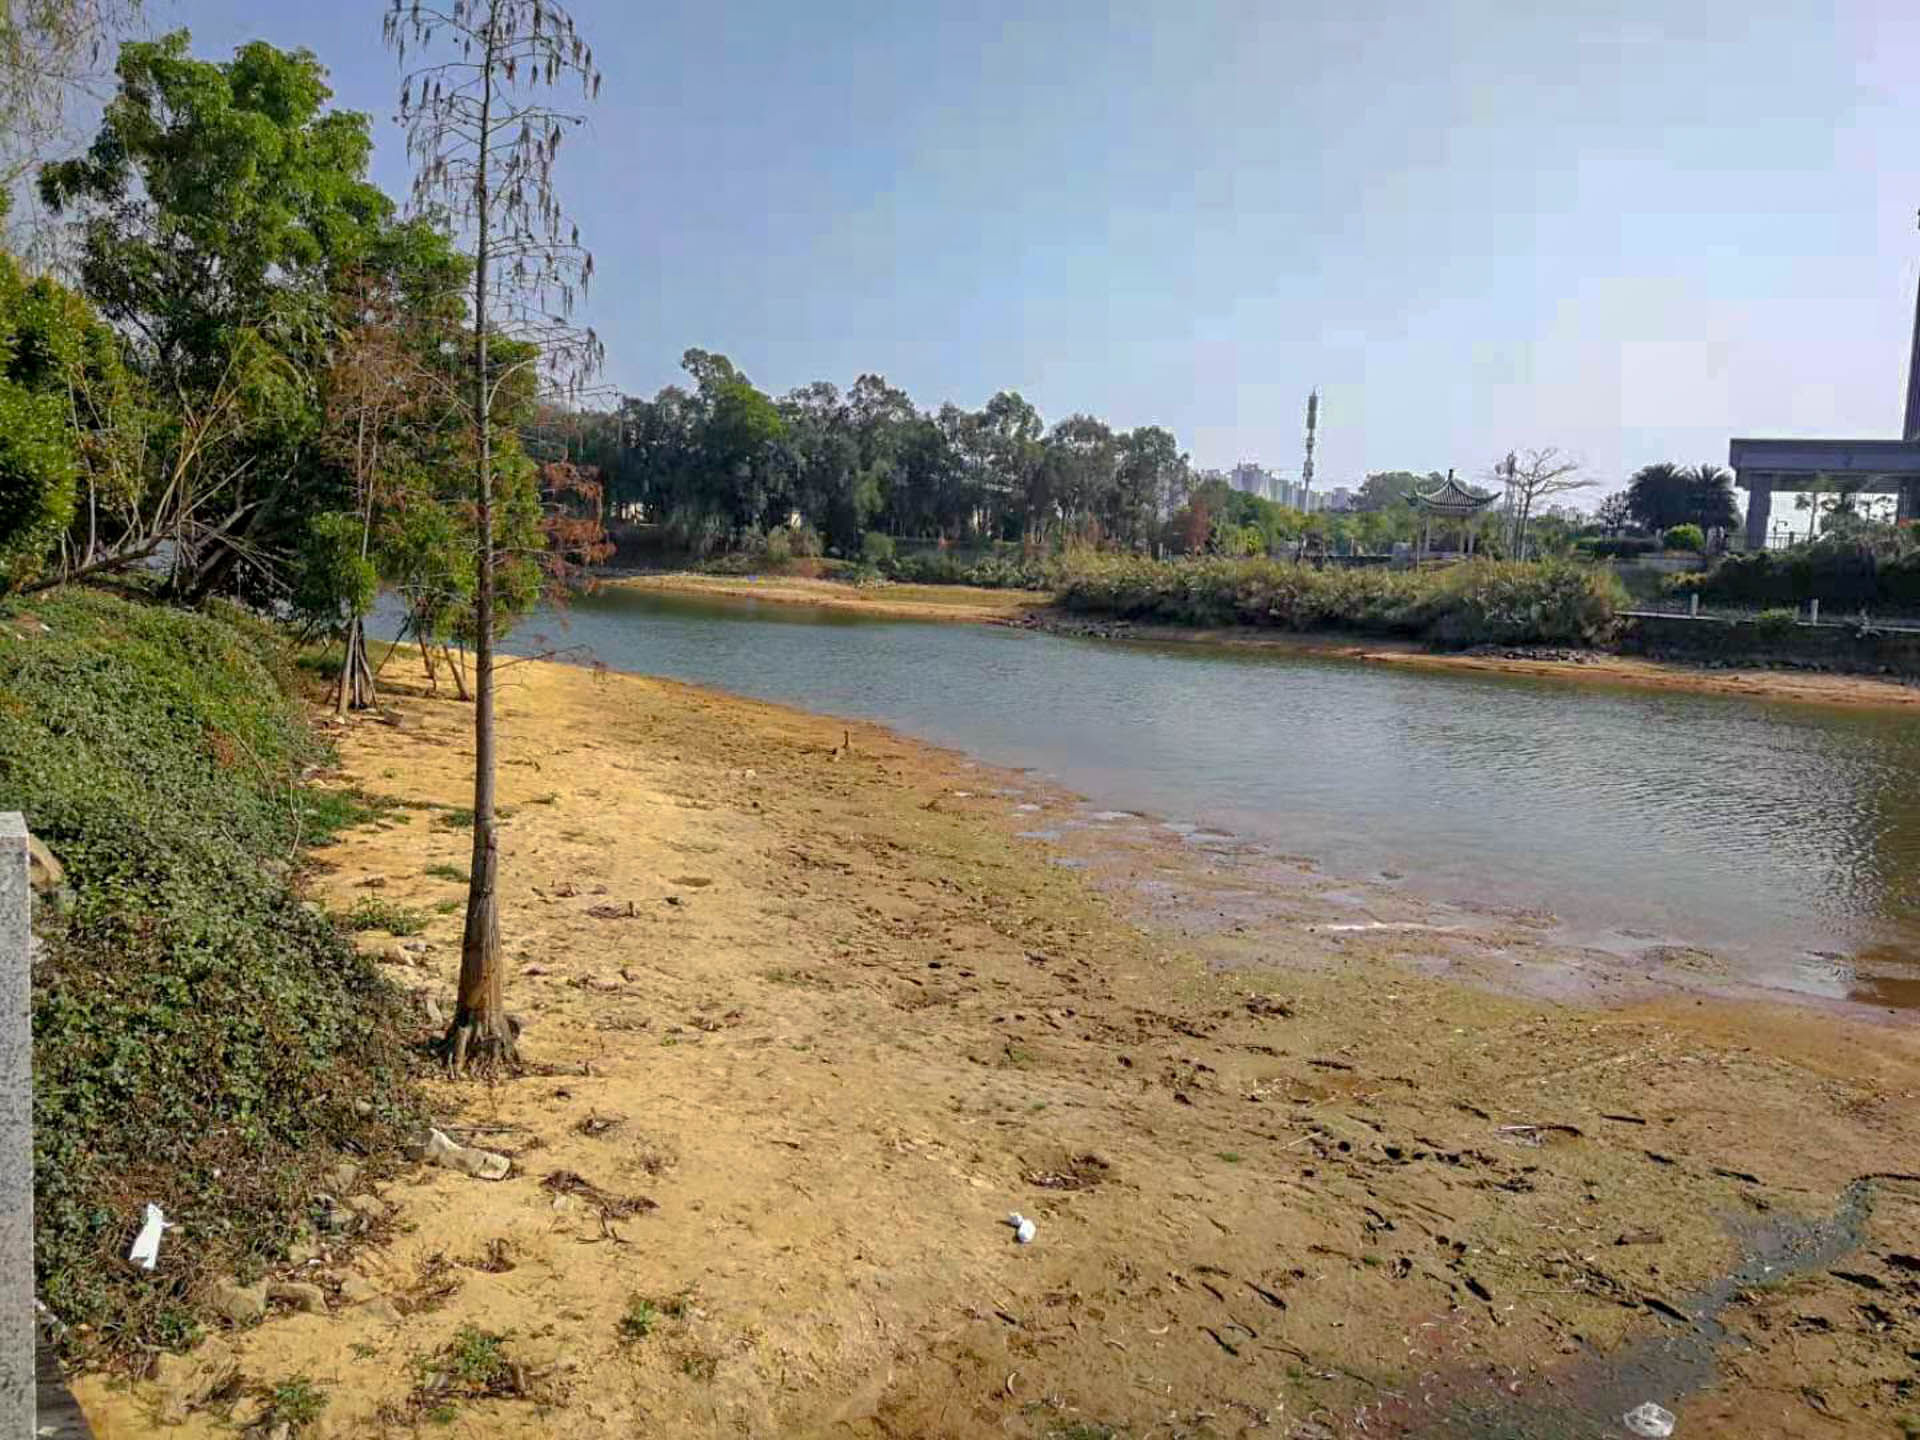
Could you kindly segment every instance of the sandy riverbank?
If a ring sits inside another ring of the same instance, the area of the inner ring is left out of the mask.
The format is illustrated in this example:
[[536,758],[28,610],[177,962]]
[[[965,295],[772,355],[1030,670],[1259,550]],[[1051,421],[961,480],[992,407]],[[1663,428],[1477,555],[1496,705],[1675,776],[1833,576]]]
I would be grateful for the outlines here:
[[[1619,1003],[1567,1007],[1537,997],[1569,965],[1539,915],[1458,912],[1316,876],[1308,864],[1110,814],[877,729],[828,720],[678,685],[551,664],[516,663],[503,688],[504,927],[531,1074],[491,1088],[434,1083],[438,1114],[514,1157],[515,1175],[496,1184],[400,1164],[377,1189],[398,1213],[377,1244],[335,1246],[301,1269],[328,1303],[220,1337],[251,1386],[305,1373],[329,1398],[310,1436],[1059,1436],[1488,1434],[1496,1416],[1527,1415],[1529,1436],[1596,1436],[1627,1403],[1661,1398],[1687,1437],[1889,1435],[1913,1408],[1910,1352],[1920,1345],[1920,1181],[1862,1177],[1920,1166],[1920,1036],[1896,1020],[1708,999],[1684,987],[1694,961],[1668,956],[1674,979],[1581,986]],[[467,804],[468,709],[448,699],[399,695],[393,725],[362,721],[344,733],[341,782],[433,807]],[[418,807],[344,836],[314,888],[335,908],[369,894],[434,912],[465,892],[428,866],[465,867],[469,833]],[[1719,1315],[1726,1339],[1687,1318],[1772,1228],[1834,1213],[1854,1184],[1872,1200],[1859,1243],[1803,1277],[1745,1287]],[[408,1400],[422,1363],[465,1324],[503,1333],[542,1398],[459,1401],[441,1429]],[[444,997],[454,980],[459,916],[450,910],[386,967],[396,984]],[[160,1389],[90,1378],[78,1388],[101,1437],[150,1435]],[[658,1207],[605,1226],[592,1204],[542,1182],[567,1173]],[[1003,1221],[1016,1209],[1038,1222],[1036,1243],[1017,1247]],[[654,1307],[644,1337],[620,1330],[636,1295]],[[229,1434],[211,1408],[171,1434]]]
[[953,585],[885,584],[862,588],[841,581],[785,576],[722,576],[685,572],[609,576],[602,584],[689,596],[753,600],[768,603],[819,607],[886,618],[975,622],[1005,620],[1051,603],[1044,592],[990,589]]

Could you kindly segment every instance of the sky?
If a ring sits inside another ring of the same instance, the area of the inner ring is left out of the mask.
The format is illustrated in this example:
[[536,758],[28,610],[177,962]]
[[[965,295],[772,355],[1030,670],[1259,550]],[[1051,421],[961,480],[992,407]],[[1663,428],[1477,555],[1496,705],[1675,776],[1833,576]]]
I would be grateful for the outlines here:
[[[1554,446],[1582,461],[1599,497],[1651,461],[1724,461],[1730,435],[1898,436],[1920,265],[1920,7],[1888,0],[1569,0],[1548,7],[1474,0],[1283,4],[1276,0],[808,0],[574,0],[607,81],[589,125],[562,148],[560,192],[597,259],[589,318],[608,345],[608,381],[629,394],[675,382],[688,346],[723,352],[769,392],[876,371],[930,407],[1017,388],[1051,421],[1087,411],[1118,427],[1163,424],[1203,468],[1249,460],[1297,473],[1307,390],[1323,391],[1318,485],[1352,484],[1370,470],[1454,468],[1471,480],[1509,449]],[[399,70],[380,42],[381,0],[153,0],[153,26],[188,25],[203,56],[255,38],[312,49],[331,70],[337,104],[376,115],[376,179],[403,194],[408,168],[392,112]]]

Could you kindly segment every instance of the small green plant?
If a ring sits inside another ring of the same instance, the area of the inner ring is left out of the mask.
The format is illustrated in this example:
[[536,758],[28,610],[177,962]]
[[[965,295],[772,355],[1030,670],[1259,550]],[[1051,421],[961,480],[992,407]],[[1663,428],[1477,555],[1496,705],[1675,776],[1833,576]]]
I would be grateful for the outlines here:
[[425,868],[423,874],[433,878],[443,879],[464,884],[470,882],[470,875],[468,871],[456,865],[448,863],[436,863]]
[[1799,623],[1799,616],[1796,610],[1784,608],[1771,608],[1761,612],[1754,621],[1754,627],[1757,634],[1764,639],[1778,641],[1792,635]]
[[451,898],[437,902],[433,908],[436,914],[449,915],[461,909],[463,901]]
[[896,547],[892,537],[880,531],[868,531],[863,535],[861,547],[861,559],[864,564],[878,568],[885,566],[894,560]]
[[397,936],[417,935],[426,928],[426,913],[373,895],[361,898],[345,915],[345,927],[353,932],[384,931]]
[[651,1302],[637,1294],[630,1298],[627,1309],[618,1322],[618,1332],[622,1341],[628,1343],[638,1342],[648,1337],[657,1321],[659,1313]]
[[1705,534],[1699,525],[1691,523],[1684,523],[1672,527],[1665,532],[1663,539],[1667,549],[1698,553],[1704,550],[1706,542]]
[[326,1406],[328,1398],[305,1374],[297,1374],[270,1388],[266,1396],[268,1408],[263,1424],[270,1429],[283,1423],[296,1431],[316,1421]]
[[458,1330],[443,1353],[449,1379],[457,1386],[471,1393],[487,1393],[511,1381],[510,1367],[505,1352],[506,1336],[482,1330],[472,1325],[465,1325]]
[[1229,1164],[1238,1164],[1242,1162],[1243,1156],[1237,1152],[1229,1151],[1218,1152],[1218,1158],[1222,1161]]
[[474,813],[471,808],[451,808],[440,813],[436,818],[437,823],[449,829],[471,829],[474,824]]

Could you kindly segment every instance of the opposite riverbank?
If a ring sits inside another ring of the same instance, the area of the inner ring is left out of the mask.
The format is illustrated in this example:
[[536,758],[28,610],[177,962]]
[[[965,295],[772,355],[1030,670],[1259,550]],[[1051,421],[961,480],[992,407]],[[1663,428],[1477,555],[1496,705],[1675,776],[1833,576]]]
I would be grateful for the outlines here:
[[[401,1435],[433,1417],[469,1436],[775,1435],[1456,1434],[1524,1413],[1533,1434],[1591,1435],[1642,1399],[1677,1409],[1686,1436],[1887,1434],[1910,1408],[1906,1352],[1920,1344],[1920,1181],[1874,1177],[1920,1149],[1920,1036],[1833,1010],[1718,1002],[1687,988],[1690,965],[1644,957],[1603,988],[1617,1005],[1568,1007],[1516,992],[1510,976],[1567,966],[1535,916],[1484,912],[1469,925],[1386,890],[1356,892],[1287,857],[1241,855],[1227,837],[1183,837],[880,730],[660,681],[519,661],[503,672],[504,927],[531,1073],[493,1088],[430,1082],[434,1111],[460,1136],[513,1156],[515,1174],[497,1184],[419,1168],[379,1185],[371,1241],[320,1234],[274,1272],[302,1302],[209,1343],[221,1381],[179,1408],[182,1436],[214,1436],[260,1412],[256,1392],[302,1375],[325,1403],[303,1436]],[[329,848],[316,895],[341,910],[371,896],[421,919],[420,937],[363,937],[395,983],[417,990],[424,1040],[456,967],[471,711],[449,699],[397,692],[385,720],[349,726],[331,784],[405,800]],[[82,1400],[102,1437],[143,1435],[188,1382],[171,1366],[154,1382],[83,1381]],[[1743,1258],[1834,1216],[1832,1256],[1804,1274],[1736,1275]],[[430,1385],[478,1334],[510,1365],[492,1388]],[[1015,836],[1043,825],[1070,836],[1054,849]],[[1033,1245],[1014,1244],[1010,1211],[1037,1221]]]
[[683,572],[604,576],[600,584],[702,598],[822,608],[879,618],[1002,624],[1082,637],[1162,644],[1187,644],[1325,655],[1372,663],[1493,673],[1658,690],[1865,707],[1920,707],[1920,685],[1898,679],[1745,665],[1711,667],[1621,655],[1603,649],[1484,647],[1468,651],[1441,651],[1422,644],[1329,632],[1297,632],[1245,626],[1199,627],[1136,623],[1070,615],[1055,608],[1045,592],[946,585],[880,585],[861,589],[841,581],[790,577],[732,577]]
[[955,585],[881,584],[862,588],[843,581],[792,576],[723,576],[681,571],[607,576],[598,583],[686,596],[752,600],[765,603],[815,607],[882,618],[975,622],[1008,620],[1049,604],[1051,597],[1041,591],[1001,590]]

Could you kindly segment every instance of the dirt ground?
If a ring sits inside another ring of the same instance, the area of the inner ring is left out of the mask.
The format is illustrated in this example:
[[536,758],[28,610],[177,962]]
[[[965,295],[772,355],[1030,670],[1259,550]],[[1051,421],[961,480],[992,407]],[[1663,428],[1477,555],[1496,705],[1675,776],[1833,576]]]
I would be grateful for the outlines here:
[[707,575],[687,572],[619,576],[600,583],[685,595],[735,598],[836,609],[888,618],[977,622],[1010,618],[1048,604],[1051,597],[1041,592],[948,585],[887,584],[863,588],[835,580],[782,576],[759,577]]
[[[1646,1399],[1679,1413],[1678,1436],[1893,1436],[1920,1422],[1920,1174],[1920,1069],[1912,1014],[1715,999],[1647,960],[1623,967],[1556,948],[1548,916],[1444,910],[1385,886],[1356,890],[1303,862],[1107,811],[883,732],[659,681],[520,662],[503,689],[504,927],[529,1073],[492,1086],[434,1081],[433,1100],[449,1132],[513,1156],[513,1175],[495,1183],[391,1159],[372,1186],[394,1216],[282,1273],[321,1286],[319,1314],[286,1310],[208,1342],[204,1379],[82,1380],[78,1393],[101,1437],[154,1434],[171,1402],[179,1436],[228,1435],[262,1413],[258,1390],[303,1374],[327,1400],[311,1436],[1143,1436],[1626,1435],[1619,1415]],[[339,909],[368,893],[433,912],[424,944],[368,935],[396,984],[445,1000],[454,979],[467,847],[468,707],[416,694],[344,732],[342,782],[411,803],[332,846],[314,892]],[[505,1336],[506,1396],[466,1398],[436,1355],[466,1326]],[[1009,1213],[1035,1221],[1034,1243],[1016,1244]],[[1609,1003],[1558,1004],[1556,986]]]

